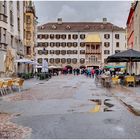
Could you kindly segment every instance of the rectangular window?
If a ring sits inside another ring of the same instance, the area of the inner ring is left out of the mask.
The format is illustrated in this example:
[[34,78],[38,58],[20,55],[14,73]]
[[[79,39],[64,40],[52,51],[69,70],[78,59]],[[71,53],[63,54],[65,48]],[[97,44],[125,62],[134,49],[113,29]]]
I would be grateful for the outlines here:
[[54,42],[50,42],[50,46],[53,47],[55,46],[55,43]]
[[0,14],[6,15],[6,9],[7,11],[6,6],[6,1],[4,0],[5,1],[0,1]]
[[80,54],[85,54],[85,50],[80,50]]
[[17,1],[17,10],[19,11],[20,8],[19,1]]
[[30,31],[27,31],[26,34],[26,39],[29,40],[31,39],[31,35]]
[[119,39],[119,34],[115,34],[115,38],[118,39]]
[[110,45],[110,43],[108,42],[104,42],[104,46],[107,47],[111,46]]
[[31,17],[27,15],[26,18],[26,22],[27,24],[31,24]]
[[18,18],[18,31],[20,31],[20,18]]
[[11,34],[11,47],[13,47],[13,36]]
[[119,42],[116,42],[116,47],[119,47]]
[[110,37],[110,34],[104,34],[104,38],[107,39],[111,38]]
[[61,37],[62,39],[66,39],[66,35],[64,34],[62,34]]
[[50,54],[54,54],[54,50],[50,50]]
[[27,49],[26,55],[27,53],[27,55],[31,55],[31,47],[28,46]]
[[7,15],[6,9],[7,11],[6,5],[6,1],[0,1],[0,21],[8,22],[7,21],[7,16],[6,13]]
[[45,35],[43,33],[42,38],[43,39],[45,39]]
[[0,44],[2,41],[2,28],[0,26]]
[[73,50],[73,54],[77,54],[77,50]]
[[69,34],[68,37],[68,39],[71,39],[71,34]]
[[110,51],[108,50],[104,50],[104,54],[110,54]]
[[6,43],[6,29],[3,28],[3,43],[7,44]]
[[14,11],[10,10],[10,25],[13,26],[13,12]]
[[80,37],[80,39],[85,39],[85,34],[81,34]]

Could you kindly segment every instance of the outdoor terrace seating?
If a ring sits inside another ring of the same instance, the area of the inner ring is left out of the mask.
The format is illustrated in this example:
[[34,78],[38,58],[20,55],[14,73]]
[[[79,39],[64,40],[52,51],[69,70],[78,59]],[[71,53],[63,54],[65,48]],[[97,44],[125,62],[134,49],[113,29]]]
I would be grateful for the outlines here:
[[23,87],[24,80],[19,78],[13,78],[15,79],[9,78],[2,78],[4,79],[0,79],[0,95],[2,96],[13,92],[14,89],[18,89],[20,93],[22,87]]

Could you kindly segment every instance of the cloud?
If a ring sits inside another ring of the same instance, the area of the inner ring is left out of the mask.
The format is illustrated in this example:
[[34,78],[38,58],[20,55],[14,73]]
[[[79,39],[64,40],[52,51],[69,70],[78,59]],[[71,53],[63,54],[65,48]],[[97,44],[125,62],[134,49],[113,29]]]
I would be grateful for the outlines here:
[[62,8],[58,14],[57,17],[60,17],[66,21],[70,21],[71,18],[74,22],[75,21],[79,19],[79,17],[78,12],[73,8],[67,5],[63,5]]
[[38,20],[40,23],[41,24],[42,23],[53,22],[57,20],[57,18],[62,17],[64,22],[65,21],[102,21],[102,18],[105,17],[111,22],[116,25],[125,27],[131,3],[130,1],[39,1],[35,2],[37,16],[39,17]]

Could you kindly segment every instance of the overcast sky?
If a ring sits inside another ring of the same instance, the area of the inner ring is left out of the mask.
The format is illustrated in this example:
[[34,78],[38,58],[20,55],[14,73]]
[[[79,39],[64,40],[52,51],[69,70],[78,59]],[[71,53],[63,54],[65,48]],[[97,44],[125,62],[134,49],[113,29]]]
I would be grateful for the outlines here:
[[86,21],[84,22],[93,21],[102,21],[102,18],[106,16],[107,20],[118,26],[125,27],[131,3],[130,1],[35,1],[36,11],[36,12],[38,19],[39,25],[42,24],[49,22],[54,22],[60,17],[62,18],[64,22],[69,21]]

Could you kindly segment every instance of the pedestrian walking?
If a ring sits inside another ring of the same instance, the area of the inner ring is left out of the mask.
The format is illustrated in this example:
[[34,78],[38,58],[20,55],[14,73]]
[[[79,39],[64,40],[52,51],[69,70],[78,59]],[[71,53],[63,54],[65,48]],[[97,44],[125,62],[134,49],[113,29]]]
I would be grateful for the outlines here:
[[93,68],[91,71],[92,78],[94,78],[95,70]]

